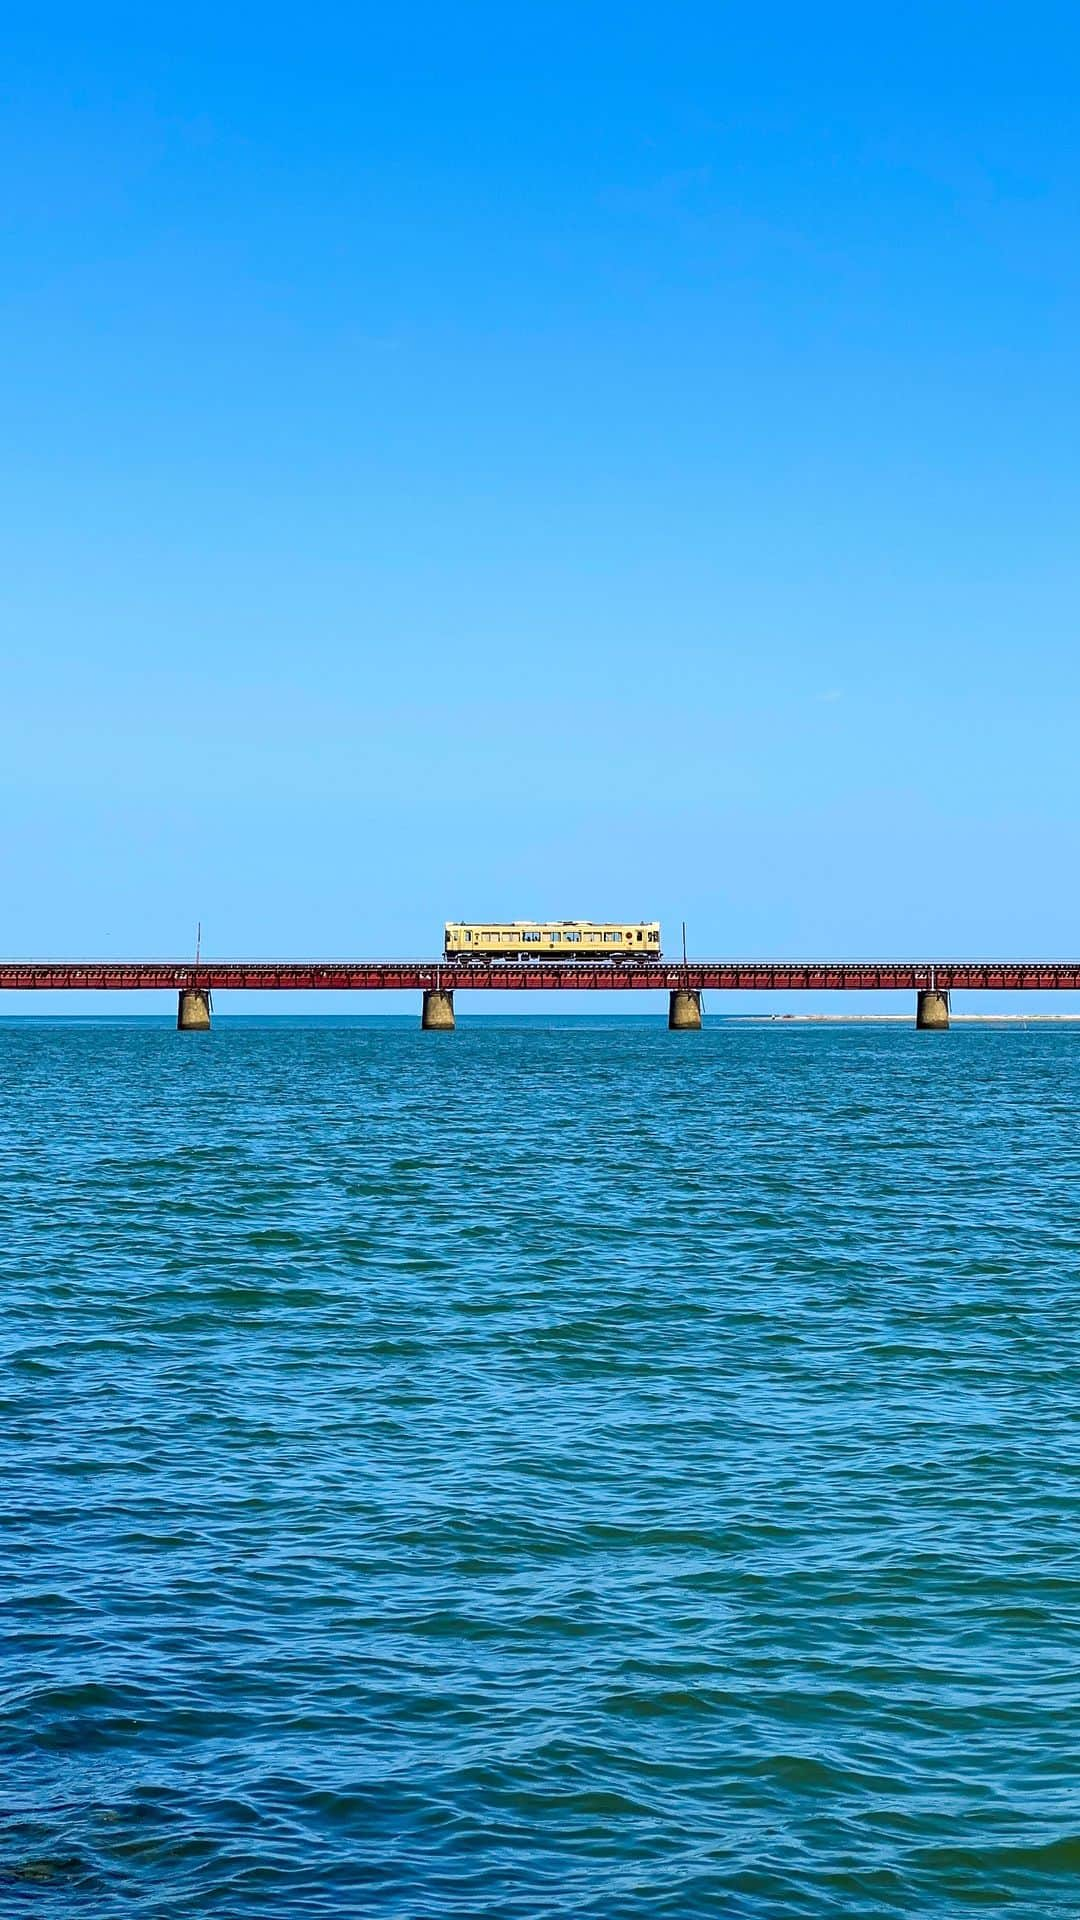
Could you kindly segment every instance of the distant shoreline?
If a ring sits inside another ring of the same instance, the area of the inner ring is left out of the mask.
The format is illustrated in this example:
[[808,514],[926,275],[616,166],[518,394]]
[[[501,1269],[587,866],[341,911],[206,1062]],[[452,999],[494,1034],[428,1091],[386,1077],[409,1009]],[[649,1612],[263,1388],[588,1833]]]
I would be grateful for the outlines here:
[[[744,1023],[765,1024],[890,1024],[913,1025],[912,1015],[900,1013],[780,1013],[774,1014],[727,1015],[718,1017],[734,1019]],[[1080,1023],[1080,1013],[1024,1013],[1016,1012],[994,1013],[961,1013],[950,1011],[950,1024],[995,1024]]]

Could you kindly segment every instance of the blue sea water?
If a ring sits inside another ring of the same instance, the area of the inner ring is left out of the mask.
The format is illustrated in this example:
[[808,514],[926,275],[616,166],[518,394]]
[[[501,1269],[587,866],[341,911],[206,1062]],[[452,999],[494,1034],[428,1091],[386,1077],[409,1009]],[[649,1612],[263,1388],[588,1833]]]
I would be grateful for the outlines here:
[[0,1030],[1,1699],[0,1912],[60,1916],[401,1916],[401,1920],[948,1915],[1074,1916],[1080,1907],[1080,1524],[1077,1481],[1080,1378],[1080,1034],[1073,1031],[709,1026],[696,1036],[632,1021],[461,1025],[455,1035],[422,1035],[410,1024],[221,1023],[206,1037],[153,1024],[6,1023]]

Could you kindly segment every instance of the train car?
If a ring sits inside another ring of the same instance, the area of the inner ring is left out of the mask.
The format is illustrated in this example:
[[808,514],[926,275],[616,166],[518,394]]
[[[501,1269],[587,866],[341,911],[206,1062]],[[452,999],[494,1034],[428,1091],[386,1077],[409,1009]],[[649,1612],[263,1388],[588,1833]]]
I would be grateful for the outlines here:
[[588,959],[658,959],[661,954],[660,923],[601,923],[586,921],[543,922],[517,921],[508,923],[446,923],[444,951],[446,959],[534,959],[572,961]]

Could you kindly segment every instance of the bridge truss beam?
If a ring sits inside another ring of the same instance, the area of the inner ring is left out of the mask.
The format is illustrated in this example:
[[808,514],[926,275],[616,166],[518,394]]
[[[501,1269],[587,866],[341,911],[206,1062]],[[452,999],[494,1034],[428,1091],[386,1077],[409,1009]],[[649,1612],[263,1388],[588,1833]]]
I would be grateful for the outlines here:
[[0,990],[171,990],[188,992],[225,990],[356,991],[407,990],[455,992],[470,991],[844,991],[913,990],[1080,991],[1080,962],[991,961],[881,962],[705,961],[690,963],[447,963],[388,961],[283,962],[250,961],[200,962],[29,961],[0,963]]

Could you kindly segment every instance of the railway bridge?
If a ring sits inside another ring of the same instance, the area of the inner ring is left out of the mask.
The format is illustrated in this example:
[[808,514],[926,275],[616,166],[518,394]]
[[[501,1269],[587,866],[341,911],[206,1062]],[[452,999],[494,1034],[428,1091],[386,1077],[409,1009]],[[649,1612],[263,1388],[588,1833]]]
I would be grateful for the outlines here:
[[188,1032],[210,1028],[213,993],[233,989],[279,991],[420,991],[424,1029],[451,1030],[455,1022],[455,995],[470,991],[568,991],[667,992],[670,1028],[690,1031],[701,1026],[701,1002],[704,991],[911,991],[915,994],[916,1026],[924,1030],[947,1030],[952,993],[964,990],[1080,990],[1080,961],[833,961],[705,960],[692,962],[615,958],[597,961],[402,960],[270,961],[0,961],[0,990],[173,990],[178,996],[177,1028]]

